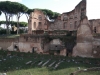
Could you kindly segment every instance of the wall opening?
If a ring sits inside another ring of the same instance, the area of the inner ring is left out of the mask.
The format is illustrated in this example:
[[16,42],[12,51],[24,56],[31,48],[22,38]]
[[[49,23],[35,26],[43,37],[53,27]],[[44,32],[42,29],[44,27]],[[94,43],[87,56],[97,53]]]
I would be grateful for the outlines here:
[[97,31],[96,27],[94,27],[94,33],[98,32]]
[[16,45],[14,45],[14,49],[15,51],[19,51],[19,47]]
[[32,49],[32,53],[34,53],[34,46]]
[[60,50],[57,50],[57,54],[60,54]]

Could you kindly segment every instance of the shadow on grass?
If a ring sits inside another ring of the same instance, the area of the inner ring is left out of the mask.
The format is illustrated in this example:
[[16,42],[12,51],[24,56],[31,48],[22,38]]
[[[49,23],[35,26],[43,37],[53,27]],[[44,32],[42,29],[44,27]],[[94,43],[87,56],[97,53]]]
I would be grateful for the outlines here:
[[[49,62],[44,66],[50,71],[65,69],[72,68],[70,67],[75,68],[73,67],[77,68],[75,67],[79,68],[77,67],[85,68],[96,67],[100,67],[100,59],[96,58],[85,58],[75,57],[77,58],[71,57],[56,56],[52,55],[45,55],[39,54],[33,53],[35,54],[31,53],[15,52],[12,51],[12,52],[0,50],[0,72],[5,72],[19,70],[25,69],[26,71],[26,69],[39,68],[43,68],[42,66],[46,61],[50,60],[50,62]],[[55,61],[57,62],[51,66],[53,67],[49,67],[47,66],[54,62]],[[57,68],[55,68],[55,65],[59,63],[60,62],[61,62]],[[30,61],[33,62],[29,64],[25,64],[28,62]],[[41,62],[42,62],[41,65],[37,65]]]

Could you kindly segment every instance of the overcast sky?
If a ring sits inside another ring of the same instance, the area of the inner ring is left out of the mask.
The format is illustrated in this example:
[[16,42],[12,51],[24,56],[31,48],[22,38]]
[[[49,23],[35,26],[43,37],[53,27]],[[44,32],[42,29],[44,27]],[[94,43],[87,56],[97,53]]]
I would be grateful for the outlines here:
[[[66,12],[68,12],[74,9],[75,7],[81,0],[7,0],[10,1],[14,1],[19,2],[27,6],[27,7],[32,9],[35,8],[49,9],[55,12],[61,13]],[[87,0],[87,15],[89,19],[100,19],[100,0]],[[20,21],[27,21],[26,17],[25,16],[24,14],[20,19]],[[3,14],[0,16],[0,20],[5,20],[5,16]],[[5,0],[0,0],[1,1],[7,1]],[[15,17],[14,20],[16,20]]]

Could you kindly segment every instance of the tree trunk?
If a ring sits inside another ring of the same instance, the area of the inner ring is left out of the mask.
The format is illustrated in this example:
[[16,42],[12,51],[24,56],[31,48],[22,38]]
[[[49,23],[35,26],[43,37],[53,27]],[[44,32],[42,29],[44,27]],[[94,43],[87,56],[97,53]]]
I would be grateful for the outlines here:
[[[27,18],[27,22],[28,22],[28,24],[29,24],[29,17],[31,16],[27,14],[25,14]],[[30,28],[28,27],[28,28]],[[28,29],[28,30],[30,30]],[[27,32],[29,32],[27,31]],[[29,26],[29,25],[28,25]]]
[[[31,16],[27,14],[25,14],[27,18],[27,23],[29,24],[29,17]],[[26,32],[28,32],[27,30]],[[28,25],[28,26],[30,26]],[[28,27],[28,28],[30,28]]]
[[17,19],[17,34],[19,34],[20,33],[19,28],[19,16]]
[[29,19],[29,15],[27,14],[25,14],[27,18],[27,23]]
[[6,28],[7,26],[6,33],[7,35],[10,34],[9,26],[10,22],[11,14],[4,13],[6,18]]
[[17,34],[21,33],[20,32],[19,25],[19,21],[20,17],[24,14],[22,12],[22,15],[20,11],[18,14],[17,12]]
[[8,17],[7,13],[5,13],[6,21],[6,27],[7,27],[6,32],[7,36],[9,33],[9,26],[8,21]]

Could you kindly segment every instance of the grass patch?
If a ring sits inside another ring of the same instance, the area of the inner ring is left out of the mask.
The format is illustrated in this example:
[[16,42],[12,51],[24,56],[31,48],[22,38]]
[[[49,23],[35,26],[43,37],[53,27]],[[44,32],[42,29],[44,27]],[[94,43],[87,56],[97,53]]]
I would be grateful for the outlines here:
[[0,38],[16,38],[20,36],[21,35],[0,35]]
[[[94,67],[100,67],[100,59],[98,58],[85,58],[75,57],[77,58],[71,57],[67,57],[59,56],[49,55],[35,54],[31,53],[15,52],[4,51],[0,50],[0,72],[3,73],[1,72],[6,72],[7,74],[8,75],[70,75],[70,73],[71,73],[78,70],[78,68],[79,66],[81,70],[82,69]],[[100,73],[100,71],[94,71],[91,73],[92,72],[88,72],[77,74],[80,75],[99,75]],[[44,64],[47,60],[51,59],[50,62],[43,67],[40,67],[43,65],[39,65],[37,64],[41,61],[43,61]],[[56,63],[57,63],[61,60],[64,61],[56,68],[58,69],[53,69]],[[48,65],[49,65],[53,62],[56,61],[56,62],[52,67],[48,67]],[[26,65],[25,63],[29,61],[33,61],[31,62],[35,64],[30,64]],[[8,55],[9,54],[11,55]]]
[[93,72],[95,71],[92,71],[88,72],[82,72],[76,75],[100,75],[100,71],[97,71]]

